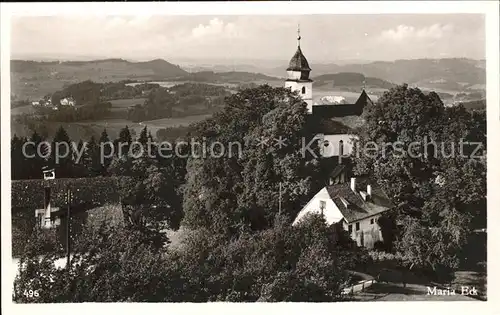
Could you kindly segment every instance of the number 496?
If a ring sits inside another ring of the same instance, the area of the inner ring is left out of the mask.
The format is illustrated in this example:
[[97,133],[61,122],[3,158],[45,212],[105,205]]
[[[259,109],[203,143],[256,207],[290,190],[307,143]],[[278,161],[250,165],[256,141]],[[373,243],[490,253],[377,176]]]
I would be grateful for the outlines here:
[[25,297],[39,297],[39,293],[38,290],[25,290],[24,293],[23,293]]

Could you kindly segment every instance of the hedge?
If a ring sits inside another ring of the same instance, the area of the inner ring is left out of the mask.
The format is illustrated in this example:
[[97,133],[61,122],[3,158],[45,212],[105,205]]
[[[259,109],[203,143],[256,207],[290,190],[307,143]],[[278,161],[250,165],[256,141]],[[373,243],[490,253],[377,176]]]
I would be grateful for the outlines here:
[[44,202],[44,187],[51,187],[51,197],[52,205],[56,207],[63,207],[67,205],[66,197],[68,187],[72,193],[72,205],[81,205],[85,204],[92,205],[101,205],[119,202],[118,185],[116,177],[94,177],[92,178],[65,178],[49,180],[35,179],[37,180],[22,180],[12,181],[12,209],[19,208],[30,208],[32,209],[43,208]]

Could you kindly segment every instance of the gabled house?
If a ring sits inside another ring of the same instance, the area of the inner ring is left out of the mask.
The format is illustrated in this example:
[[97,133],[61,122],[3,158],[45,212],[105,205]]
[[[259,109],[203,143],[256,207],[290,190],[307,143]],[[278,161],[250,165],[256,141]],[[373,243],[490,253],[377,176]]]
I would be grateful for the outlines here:
[[377,184],[365,178],[358,178],[352,177],[350,181],[346,181],[346,177],[345,166],[339,165],[332,172],[329,184],[318,192],[306,205],[299,213],[294,221],[294,225],[297,223],[309,213],[319,213],[323,215],[328,225],[336,225],[346,230],[354,241],[360,246],[368,248],[373,248],[376,241],[383,241],[382,234],[378,222],[378,218],[385,212],[393,208],[393,205],[387,196]]
[[75,102],[73,98],[71,97],[66,97],[68,98],[64,98],[60,100],[60,105],[65,106],[75,106]]

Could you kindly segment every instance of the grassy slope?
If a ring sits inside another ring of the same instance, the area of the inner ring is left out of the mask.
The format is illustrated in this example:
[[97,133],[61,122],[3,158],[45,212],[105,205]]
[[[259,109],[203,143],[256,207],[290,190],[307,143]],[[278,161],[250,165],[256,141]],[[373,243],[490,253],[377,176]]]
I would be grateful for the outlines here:
[[84,62],[70,62],[60,63],[56,62],[48,63],[42,63],[22,61],[11,61],[11,83],[12,93],[23,99],[27,98],[36,99],[40,98],[47,94],[60,90],[66,85],[87,80],[91,80],[95,82],[102,82],[117,81],[129,79],[146,80],[155,80],[173,78],[188,74],[185,71],[163,60],[155,60],[143,63],[134,63],[118,59],[103,60]]

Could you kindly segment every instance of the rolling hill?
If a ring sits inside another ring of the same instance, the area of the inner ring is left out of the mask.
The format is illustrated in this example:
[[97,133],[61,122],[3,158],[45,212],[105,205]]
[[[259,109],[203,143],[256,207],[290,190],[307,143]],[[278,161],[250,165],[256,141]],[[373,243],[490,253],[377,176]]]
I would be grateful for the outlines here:
[[[190,81],[221,84],[266,83],[273,85],[281,85],[283,79],[286,75],[286,65],[272,68],[253,67],[247,66],[248,70],[228,71],[231,67],[208,71],[187,72],[179,66],[160,59],[143,62],[133,62],[121,59],[105,59],[89,61],[56,61],[44,62],[17,60],[11,60],[11,71],[12,93],[19,99],[37,99],[73,83],[89,80],[96,82],[105,82],[127,80],[154,81]],[[365,63],[335,64],[333,63],[311,64],[312,74],[316,88],[329,88],[333,86],[358,88],[362,86],[362,75],[366,76],[366,85],[376,88],[388,89],[394,84],[406,83],[422,88],[445,92],[451,91],[464,92],[485,91],[485,61],[462,58],[450,58],[448,59],[431,59],[397,60],[392,62],[380,61]],[[233,64],[232,69],[242,69]]]
[[[383,80],[399,84],[406,83],[424,88],[426,88],[461,91],[466,90],[482,90],[486,81],[485,60],[475,60],[463,58],[447,58],[443,59],[422,59],[387,61],[378,61],[360,64],[346,64],[342,65],[331,63],[325,64],[311,63],[312,70],[311,75],[317,78],[325,74],[338,73],[361,73],[368,77],[379,78]],[[283,76],[286,65],[262,71],[268,75]]]
[[360,73],[342,72],[340,73],[330,74],[326,74],[315,77],[313,77],[313,87],[318,88],[331,88],[336,87],[343,88],[341,87],[352,88],[359,88],[366,84],[367,87],[374,88],[389,89],[395,86],[395,84],[382,79],[371,77],[366,77]]
[[210,71],[200,71],[176,78],[175,81],[190,81],[212,83],[231,83],[235,84],[246,83],[271,82],[276,81],[283,82],[283,79],[266,75],[260,73],[256,73],[241,71],[218,72]]
[[66,85],[73,83],[89,80],[96,82],[100,82],[119,81],[128,79],[137,80],[163,80],[188,75],[188,72],[162,59],[158,59],[146,62],[131,62],[121,59],[103,59],[105,60],[85,61],[43,62],[16,60],[11,60],[11,83],[12,93],[22,99],[29,98],[37,99],[61,89]]

